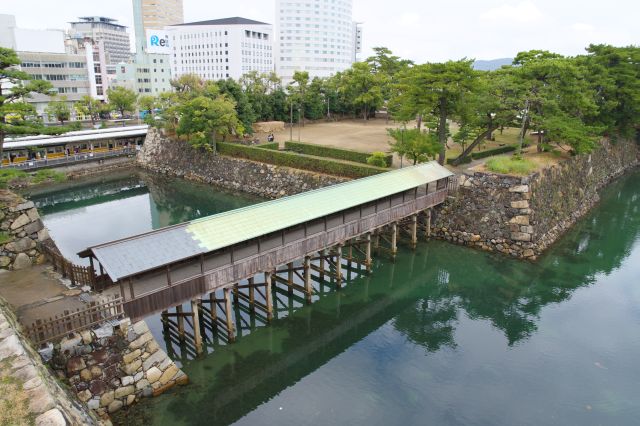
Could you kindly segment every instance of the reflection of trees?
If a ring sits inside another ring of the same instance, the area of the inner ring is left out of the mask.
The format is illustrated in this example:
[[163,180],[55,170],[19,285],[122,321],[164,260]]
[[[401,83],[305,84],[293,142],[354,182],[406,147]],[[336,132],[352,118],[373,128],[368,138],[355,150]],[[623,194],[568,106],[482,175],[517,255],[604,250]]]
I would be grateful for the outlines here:
[[152,215],[154,222],[153,227],[157,228],[183,222],[218,213],[243,207],[261,201],[260,199],[244,194],[236,194],[213,188],[209,185],[187,182],[182,179],[168,178],[164,176],[144,173],[143,177],[149,189],[152,202]]
[[[576,225],[538,264],[510,261],[498,256],[486,256],[473,252],[467,253],[464,266],[447,268],[449,283],[444,292],[429,291],[429,295],[414,304],[414,309],[404,311],[395,319],[395,327],[413,341],[424,346],[431,351],[434,347],[432,340],[438,337],[444,323],[448,329],[455,315],[447,316],[451,311],[464,310],[471,319],[487,319],[497,328],[504,332],[511,346],[535,332],[540,312],[545,306],[567,300],[577,288],[595,283],[595,276],[600,273],[610,274],[629,254],[640,232],[640,198],[637,191],[640,174],[635,175],[615,183],[603,193],[599,207]],[[431,261],[441,265],[447,264],[447,253],[433,253]],[[434,310],[429,313],[425,307],[433,306]],[[441,306],[447,306],[443,312]]]
[[[194,383],[183,392],[153,400],[151,404],[166,404],[173,420],[191,424],[230,424],[308,375],[389,322],[408,339],[430,352],[456,347],[455,336],[456,326],[462,315],[489,322],[504,333],[509,345],[516,344],[534,333],[541,311],[547,306],[567,300],[579,288],[593,284],[597,273],[608,273],[620,265],[640,233],[640,197],[634,198],[628,182],[621,182],[604,195],[602,205],[536,264],[512,260],[438,242],[423,245],[414,253],[403,251],[393,264],[385,263],[368,278],[357,280],[337,294],[330,294],[286,319],[255,331],[232,346],[220,347],[209,357],[187,364],[186,371]],[[143,408],[147,413],[162,412]],[[619,197],[620,203],[610,202]]]

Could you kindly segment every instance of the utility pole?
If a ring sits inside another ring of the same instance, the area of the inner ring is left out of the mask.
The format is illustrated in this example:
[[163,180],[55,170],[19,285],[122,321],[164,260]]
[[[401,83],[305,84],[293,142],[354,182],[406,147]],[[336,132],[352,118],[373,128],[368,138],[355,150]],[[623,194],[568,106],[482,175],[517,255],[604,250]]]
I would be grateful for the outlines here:
[[293,135],[292,137],[293,127],[293,101],[291,98],[290,103],[290,141],[293,141]]
[[298,142],[300,142],[300,134],[301,130],[300,126],[301,110],[300,106],[298,106]]

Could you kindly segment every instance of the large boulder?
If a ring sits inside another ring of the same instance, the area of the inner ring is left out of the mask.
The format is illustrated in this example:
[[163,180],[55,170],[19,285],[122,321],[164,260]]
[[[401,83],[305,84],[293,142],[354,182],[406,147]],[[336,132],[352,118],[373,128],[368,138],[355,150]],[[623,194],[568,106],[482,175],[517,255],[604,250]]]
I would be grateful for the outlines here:
[[23,253],[19,253],[16,257],[16,258],[13,264],[13,269],[15,270],[19,270],[28,268],[32,266],[32,264],[31,260],[27,254]]
[[18,253],[25,252],[31,250],[36,247],[36,243],[31,239],[27,237],[25,237],[18,240],[8,243],[5,247],[6,250],[11,252]]

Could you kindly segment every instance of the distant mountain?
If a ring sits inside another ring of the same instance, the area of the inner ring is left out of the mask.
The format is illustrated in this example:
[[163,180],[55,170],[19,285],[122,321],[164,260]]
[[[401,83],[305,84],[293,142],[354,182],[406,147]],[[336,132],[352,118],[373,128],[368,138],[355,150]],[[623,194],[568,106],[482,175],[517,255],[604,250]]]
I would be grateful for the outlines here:
[[513,58],[499,58],[501,59],[485,60],[476,60],[473,65],[474,69],[484,71],[490,71],[495,70],[500,68],[504,65],[509,65],[513,62]]

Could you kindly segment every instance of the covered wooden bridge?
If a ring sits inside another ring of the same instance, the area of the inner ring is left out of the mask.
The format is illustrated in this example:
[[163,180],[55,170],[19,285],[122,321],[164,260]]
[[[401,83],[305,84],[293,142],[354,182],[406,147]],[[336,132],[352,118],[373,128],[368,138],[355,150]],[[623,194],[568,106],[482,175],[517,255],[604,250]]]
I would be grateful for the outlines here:
[[[231,342],[234,332],[231,317],[231,291],[236,302],[243,300],[254,310],[260,310],[269,321],[273,314],[271,288],[276,282],[286,285],[291,293],[300,292],[310,304],[313,295],[312,274],[328,275],[339,286],[342,281],[344,264],[354,264],[363,270],[370,270],[372,247],[387,251],[392,257],[396,255],[399,235],[406,235],[412,245],[416,245],[419,229],[428,235],[430,227],[431,208],[445,201],[452,173],[434,161],[246,207],[88,248],[79,255],[90,258],[92,266],[108,276],[117,287],[124,302],[124,311],[134,320],[159,312],[178,318],[176,326],[184,331],[183,317],[192,317],[196,344],[199,348],[199,315],[206,314],[213,323],[225,328]],[[182,313],[182,304],[191,301],[192,313]],[[216,290],[222,290],[223,298],[216,298]],[[167,310],[174,307],[177,312],[169,315]]]

